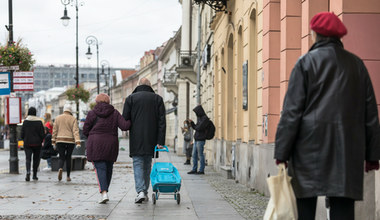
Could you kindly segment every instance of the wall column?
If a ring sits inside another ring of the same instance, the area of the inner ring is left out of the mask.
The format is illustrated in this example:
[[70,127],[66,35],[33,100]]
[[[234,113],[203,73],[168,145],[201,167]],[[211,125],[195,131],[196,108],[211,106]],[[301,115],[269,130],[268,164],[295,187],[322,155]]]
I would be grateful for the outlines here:
[[263,143],[270,143],[274,142],[277,125],[279,120],[280,106],[280,34],[280,0],[264,0],[263,15],[263,82],[262,89],[263,87],[262,101],[263,107],[262,111],[263,131],[262,137],[263,139]]

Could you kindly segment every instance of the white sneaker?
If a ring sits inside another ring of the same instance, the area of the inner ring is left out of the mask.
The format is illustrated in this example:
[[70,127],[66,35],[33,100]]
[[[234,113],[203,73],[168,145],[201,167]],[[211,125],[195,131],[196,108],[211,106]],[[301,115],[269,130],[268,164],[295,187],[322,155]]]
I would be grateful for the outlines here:
[[47,167],[43,168],[43,171],[51,171],[51,168]]
[[97,203],[102,204],[106,204],[109,200],[109,198],[107,192],[101,194],[101,200]]
[[135,203],[142,203],[145,199],[146,198],[144,192],[139,192],[136,198],[135,199]]

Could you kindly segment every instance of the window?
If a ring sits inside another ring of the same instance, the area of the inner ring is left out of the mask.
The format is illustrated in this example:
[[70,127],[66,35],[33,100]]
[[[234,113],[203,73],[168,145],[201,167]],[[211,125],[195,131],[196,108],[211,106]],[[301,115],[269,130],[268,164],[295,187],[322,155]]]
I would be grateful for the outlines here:
[[66,73],[62,73],[62,78],[64,79],[68,78],[68,74]]
[[55,85],[56,86],[61,86],[61,82],[57,80],[56,79],[54,83]]

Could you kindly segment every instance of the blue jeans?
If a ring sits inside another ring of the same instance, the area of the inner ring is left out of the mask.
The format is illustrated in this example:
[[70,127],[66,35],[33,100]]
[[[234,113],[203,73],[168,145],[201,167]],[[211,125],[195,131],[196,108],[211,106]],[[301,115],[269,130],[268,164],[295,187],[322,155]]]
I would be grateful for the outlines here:
[[50,157],[45,160],[47,160],[48,168],[51,168],[51,157]]
[[152,156],[148,155],[143,155],[145,156],[133,156],[133,167],[134,171],[135,187],[137,193],[143,192],[147,194],[149,188],[150,180],[150,176],[152,160]]
[[92,164],[94,164],[96,175],[97,173],[97,176],[99,187],[100,192],[107,191],[107,193],[111,182],[113,170],[113,162],[111,161],[96,161]]
[[199,156],[200,164],[199,172],[204,172],[205,167],[205,163],[204,150],[205,141],[195,141],[193,148],[193,154],[192,152],[193,162],[193,166],[192,171],[197,171],[198,165],[198,158]]

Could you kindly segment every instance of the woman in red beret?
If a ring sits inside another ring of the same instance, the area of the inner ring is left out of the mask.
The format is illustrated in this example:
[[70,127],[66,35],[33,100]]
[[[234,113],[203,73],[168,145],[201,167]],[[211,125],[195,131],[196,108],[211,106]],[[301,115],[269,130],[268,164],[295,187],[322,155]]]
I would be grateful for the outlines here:
[[299,58],[291,74],[286,95],[284,101],[282,115],[277,129],[275,145],[275,155],[276,163],[289,163],[289,174],[292,178],[292,185],[296,196],[299,219],[314,219],[318,195],[329,197],[330,205],[330,219],[354,219],[354,206],[355,200],[363,200],[363,178],[364,170],[367,172],[379,168],[380,150],[380,131],[378,113],[376,100],[370,77],[364,64],[360,58],[344,49],[340,40],[348,31],[341,21],[335,14],[328,12],[323,12],[314,16],[310,23],[314,43],[308,53]]

